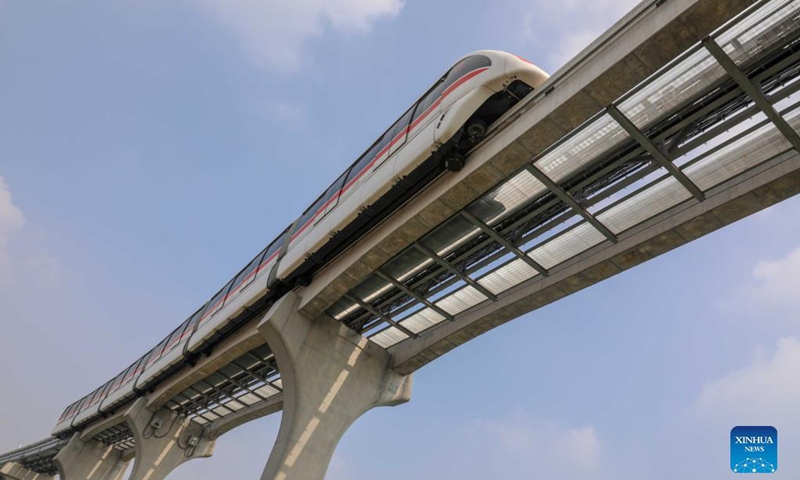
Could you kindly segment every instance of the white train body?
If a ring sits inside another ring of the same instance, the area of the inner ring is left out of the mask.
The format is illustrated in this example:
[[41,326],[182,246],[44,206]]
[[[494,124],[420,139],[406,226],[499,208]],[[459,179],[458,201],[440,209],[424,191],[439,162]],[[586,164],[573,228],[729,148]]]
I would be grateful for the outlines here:
[[[208,302],[153,349],[123,372],[89,395],[67,407],[53,431],[53,435],[63,435],[123,405],[151,388],[176,368],[182,368],[190,357],[213,347],[213,341],[248,307],[276,291],[275,285],[291,280],[312,254],[330,242],[333,235],[352,224],[361,212],[383,197],[397,181],[406,177],[435,155],[454,150],[454,145],[464,133],[465,125],[476,117],[489,102],[504,95],[517,98],[540,86],[548,78],[544,72],[526,60],[508,53],[496,51],[478,51],[463,57],[418,100],[291,226],[280,235]],[[491,121],[499,115],[489,115]]]

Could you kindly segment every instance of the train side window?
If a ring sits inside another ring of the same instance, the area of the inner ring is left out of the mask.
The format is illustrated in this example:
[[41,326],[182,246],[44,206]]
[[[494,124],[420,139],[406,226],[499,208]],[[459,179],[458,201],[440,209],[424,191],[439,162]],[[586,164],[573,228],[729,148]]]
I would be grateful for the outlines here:
[[353,165],[350,169],[346,178],[345,185],[349,186],[360,176],[361,172],[365,170],[370,163],[386,144],[384,141],[385,135],[379,138]]
[[270,258],[275,258],[274,256],[282,247],[285,241],[287,235],[286,235],[291,226],[289,226],[277,237],[273,241],[268,247],[263,257],[260,261],[258,269],[256,273],[259,274],[266,263],[270,261]]
[[146,354],[139,358],[134,364],[134,367],[132,372],[132,376],[136,376],[136,374],[140,372],[146,368],[144,364],[145,361],[148,355],[149,354]]
[[224,300],[232,285],[233,281],[232,279],[208,302],[206,310],[203,314],[201,321],[205,321],[211,316],[221,309],[224,303]]
[[331,186],[325,194],[325,202],[326,204],[324,212],[320,215],[316,222],[318,222],[337,206],[345,180],[349,172],[349,170],[343,173]]
[[256,269],[260,264],[268,248],[265,248],[239,273],[234,281],[234,289],[242,289],[249,284],[256,277]]
[[174,347],[179,341],[183,332],[188,325],[190,319],[187,319],[177,328],[170,334],[169,339],[164,350],[164,353],[171,351]]
[[76,415],[82,412],[88,404],[89,396],[86,396],[81,399],[78,407],[76,411]]
[[443,83],[443,90],[446,95],[447,91],[451,86],[465,75],[477,69],[491,66],[491,61],[488,57],[481,55],[475,55],[463,59],[452,68],[447,74]]
[[100,396],[100,400],[102,400],[106,398],[111,389],[111,387],[113,383],[113,378],[112,380],[106,383],[102,389],[102,392]]
[[293,239],[298,232],[303,230],[324,203],[324,195],[321,195],[302,215],[295,225],[295,228],[292,234]]
[[203,305],[200,309],[193,314],[189,322],[189,324],[186,331],[191,333],[194,330],[195,326],[199,321],[202,316],[202,314],[206,307],[206,305]]
[[412,122],[416,121],[421,117],[427,113],[432,106],[440,97],[444,89],[444,81],[446,77],[444,76],[438,80],[418,102],[414,111]]
[[407,128],[411,120],[411,118],[414,108],[412,107],[407,110],[403,115],[388,131],[386,135],[390,140],[390,141],[395,140],[397,136]]
[[148,357],[145,368],[146,368],[160,359],[163,353],[164,349],[170,337],[166,337],[147,355]]

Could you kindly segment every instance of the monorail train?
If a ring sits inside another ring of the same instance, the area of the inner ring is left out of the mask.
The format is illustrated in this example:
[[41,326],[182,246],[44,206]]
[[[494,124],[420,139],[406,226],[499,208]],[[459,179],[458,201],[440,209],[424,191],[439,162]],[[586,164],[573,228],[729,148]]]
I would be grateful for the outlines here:
[[215,295],[154,348],[104,385],[66,408],[53,431],[53,435],[63,435],[92,420],[106,414],[148,391],[185,366],[194,364],[200,355],[209,353],[212,348],[292,288],[308,285],[314,272],[338,254],[409,198],[446,170],[457,171],[463,167],[466,153],[482,139],[491,125],[522,98],[541,85],[548,75],[524,58],[498,51],[478,51],[463,57],[394,122],[300,217],[279,235]]

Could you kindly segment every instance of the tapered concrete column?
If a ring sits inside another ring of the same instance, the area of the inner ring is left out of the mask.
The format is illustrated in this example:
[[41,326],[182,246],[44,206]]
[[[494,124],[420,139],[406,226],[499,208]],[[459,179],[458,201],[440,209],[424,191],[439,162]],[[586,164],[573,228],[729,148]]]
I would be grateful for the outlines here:
[[124,417],[135,438],[135,448],[134,465],[129,480],[162,480],[183,463],[191,459],[211,457],[216,441],[210,440],[203,435],[202,426],[168,409],[153,411],[146,407],[147,402],[145,398],[140,398],[125,412]]
[[13,462],[4,464],[0,469],[0,479],[5,480],[51,480],[55,477],[52,476],[38,473],[27,468],[22,465]]
[[300,299],[295,293],[290,293],[277,302],[264,317],[258,327],[275,355],[283,385],[283,412],[278,436],[261,480],[323,480],[336,446],[347,428],[366,411],[378,406],[391,406],[407,402],[410,398],[412,381],[411,375],[402,376],[389,369],[390,357],[386,351],[344,326],[330,319],[311,321],[296,311]]
[[94,440],[80,440],[80,434],[76,433],[65,447],[54,457],[54,462],[59,471],[60,480],[117,480],[124,471],[129,459],[123,457],[123,453],[113,447]]

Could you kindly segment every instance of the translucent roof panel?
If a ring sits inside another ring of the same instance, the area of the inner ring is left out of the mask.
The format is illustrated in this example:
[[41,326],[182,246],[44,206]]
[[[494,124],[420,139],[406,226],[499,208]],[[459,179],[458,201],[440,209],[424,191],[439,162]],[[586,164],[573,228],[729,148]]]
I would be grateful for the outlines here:
[[628,135],[623,128],[606,113],[596,120],[582,128],[573,136],[535,162],[536,166],[555,182],[559,182],[592,162],[600,155],[610,150],[628,137]]
[[371,336],[370,339],[371,340],[383,348],[387,348],[409,337],[406,334],[394,327],[389,327]]
[[626,230],[678,204],[690,198],[691,194],[675,178],[670,176],[651,186],[645,190],[626,199],[620,203],[597,215],[597,219],[607,226],[610,230],[616,234]]
[[436,305],[451,315],[455,315],[485,300],[488,298],[479,292],[471,286],[467,286],[436,302]]
[[661,73],[651,81],[618,106],[619,110],[637,126],[641,129],[650,125],[663,117],[688,100],[699,94],[715,82],[726,75],[725,71],[705,49],[701,49],[696,52],[674,66]]
[[507,181],[485,195],[480,199],[469,206],[467,210],[485,223],[492,224],[501,219],[521,205],[537,197],[546,192],[546,187],[527,171],[523,170]]
[[744,19],[720,35],[716,40],[737,64],[741,64],[767,50],[780,40],[797,31],[800,27],[800,0],[780,0],[767,3],[753,14]]
[[395,279],[402,282],[419,272],[424,268],[435,262],[417,249],[413,248],[409,248],[397,256],[385,265],[382,269],[386,274]]
[[537,275],[537,271],[521,259],[518,258],[509,262],[478,280],[479,283],[494,294],[498,294]]
[[572,229],[552,239],[546,243],[532,250],[528,255],[545,268],[549,269],[575,256],[605,240],[604,235],[589,224],[584,222]]
[[444,256],[451,252],[456,248],[475,236],[480,233],[479,229],[466,219],[460,216],[455,216],[441,225],[424,237],[421,241],[422,244],[439,255]]
[[445,319],[442,315],[429,308],[424,308],[401,322],[402,326],[415,333],[419,333],[439,323]]
[[353,302],[348,300],[344,297],[342,297],[329,308],[326,313],[332,317],[337,320],[341,320],[360,309],[360,306]]
[[[786,139],[772,124],[768,123],[750,133],[691,165],[684,170],[687,176],[699,186],[702,190],[706,190],[744,172],[749,169],[791,148],[791,144]],[[787,120],[796,131],[800,125],[800,111],[787,116]]]
[[366,302],[371,302],[395,287],[392,284],[375,274],[368,277],[363,281],[351,290],[351,294]]

